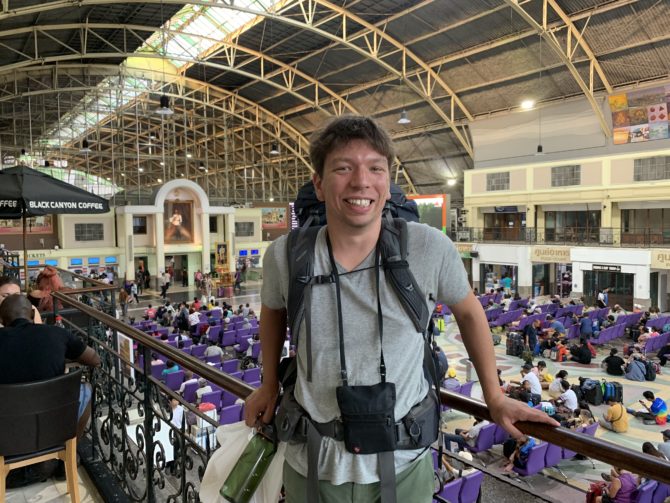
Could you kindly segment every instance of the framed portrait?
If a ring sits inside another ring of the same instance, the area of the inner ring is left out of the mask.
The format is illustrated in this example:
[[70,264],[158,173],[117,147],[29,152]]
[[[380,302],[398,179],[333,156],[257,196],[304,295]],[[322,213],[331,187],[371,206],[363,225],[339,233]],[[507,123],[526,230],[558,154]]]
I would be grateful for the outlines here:
[[166,244],[185,243],[194,243],[193,217],[193,206],[191,201],[166,201],[164,209],[164,241]]
[[228,267],[228,242],[220,242],[216,244],[216,261],[217,265],[224,268]]

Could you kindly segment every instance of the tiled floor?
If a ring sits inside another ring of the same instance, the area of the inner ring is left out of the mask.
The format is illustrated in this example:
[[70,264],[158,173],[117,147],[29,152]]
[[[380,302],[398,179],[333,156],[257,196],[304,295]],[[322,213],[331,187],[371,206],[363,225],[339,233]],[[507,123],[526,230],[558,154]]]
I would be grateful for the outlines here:
[[[7,492],[6,503],[69,503],[71,500],[67,490],[67,485],[65,481],[57,481],[54,479],[50,479],[42,483],[33,484],[24,488],[8,490]],[[81,466],[78,471],[79,475],[79,490],[81,503],[105,503],[99,495],[84,469]]]

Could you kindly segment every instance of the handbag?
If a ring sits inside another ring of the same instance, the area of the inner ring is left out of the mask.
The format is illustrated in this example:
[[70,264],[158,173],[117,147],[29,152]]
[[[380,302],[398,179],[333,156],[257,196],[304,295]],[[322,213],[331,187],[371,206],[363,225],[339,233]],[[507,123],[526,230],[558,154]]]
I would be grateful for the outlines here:
[[[238,461],[254,433],[253,429],[246,426],[245,422],[241,421],[236,423],[223,425],[217,428],[216,435],[219,447],[211,456],[201,483],[199,495],[202,503],[225,503],[224,498],[219,493],[220,488]],[[250,503],[276,503],[279,498],[282,485],[282,474],[286,444],[281,442],[268,469]]]

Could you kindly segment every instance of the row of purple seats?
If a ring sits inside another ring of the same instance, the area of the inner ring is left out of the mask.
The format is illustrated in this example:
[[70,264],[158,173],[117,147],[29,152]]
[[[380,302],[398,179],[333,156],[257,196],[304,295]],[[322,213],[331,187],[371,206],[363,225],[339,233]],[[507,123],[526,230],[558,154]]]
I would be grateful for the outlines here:
[[670,342],[670,332],[666,332],[657,336],[648,338],[645,343],[644,350],[645,354],[647,353],[656,352]]
[[529,299],[525,298],[527,299],[512,300],[509,307],[508,311],[512,311],[520,308],[524,308],[528,307]]
[[595,345],[603,344],[612,340],[613,339],[623,336],[625,333],[625,325],[621,324],[622,325],[613,325],[604,329],[600,331],[597,337],[590,340],[591,344],[597,344]]
[[619,315],[616,320],[616,324],[624,324],[626,328],[632,327],[639,323],[643,313],[639,312],[637,313],[633,313],[625,315]]
[[496,319],[504,313],[503,308],[497,308],[495,309],[491,309],[485,310],[485,314],[487,319],[487,321],[492,322],[496,320]]
[[[474,386],[475,381],[469,381],[462,384],[458,390],[452,390],[455,392],[465,396],[470,397],[472,392],[473,384]],[[442,413],[450,410],[449,406],[442,404],[441,407]]]
[[596,309],[587,313],[587,315],[591,320],[598,319],[606,319],[609,314],[609,308],[605,307],[607,308]]
[[[530,476],[538,473],[545,468],[556,468],[565,477],[558,465],[562,460],[573,458],[576,454],[575,452],[556,445],[543,442],[532,448],[529,454],[525,468],[513,468],[516,473],[523,476]],[[591,425],[577,429],[576,432],[580,432],[589,435],[594,436],[599,426],[598,422]]]
[[577,324],[573,324],[568,327],[566,327],[566,336],[568,340],[572,339],[577,338],[581,335],[580,328],[581,327]]
[[524,328],[535,320],[539,320],[541,321],[545,319],[547,314],[539,313],[535,314],[524,317],[526,318],[521,318],[521,319],[518,326],[517,326],[515,330],[520,331],[524,329]]
[[489,323],[489,327],[498,327],[509,324],[517,320],[521,317],[523,313],[523,309],[518,309],[514,311],[509,311],[500,315],[495,321]]
[[577,305],[568,305],[558,309],[555,314],[556,318],[573,314],[578,316],[582,314],[584,306],[581,304]]
[[[441,491],[434,495],[434,502],[445,503],[475,503],[479,500],[481,485],[484,477],[484,473],[478,470],[465,476],[454,479],[445,484]],[[432,453],[434,468],[438,469],[438,455],[436,449],[431,449]]]
[[645,323],[645,328],[653,328],[657,330],[661,330],[666,324],[670,324],[670,316],[661,317],[654,319],[650,319]]

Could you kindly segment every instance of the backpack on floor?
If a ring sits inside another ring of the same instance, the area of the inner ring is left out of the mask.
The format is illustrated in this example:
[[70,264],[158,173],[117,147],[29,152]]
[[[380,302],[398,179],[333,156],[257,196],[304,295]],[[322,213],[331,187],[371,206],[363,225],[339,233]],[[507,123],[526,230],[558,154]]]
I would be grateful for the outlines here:
[[593,405],[601,405],[603,402],[603,393],[602,386],[600,382],[592,379],[583,379],[581,386],[584,398],[587,402]]
[[491,333],[493,344],[495,346],[500,344],[501,342],[501,335]]
[[603,401],[606,402],[611,399],[615,400],[617,402],[623,402],[623,389],[622,385],[618,382],[613,381],[608,383],[606,380],[603,380]]
[[515,332],[511,332],[507,335],[506,346],[506,353],[507,355],[519,357],[522,354],[524,347],[522,334]]
[[644,362],[645,368],[645,380],[650,381],[654,381],[656,378],[656,370],[654,364],[654,362],[647,360]]

